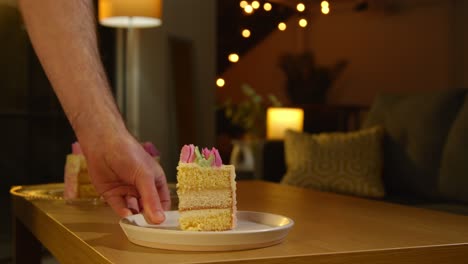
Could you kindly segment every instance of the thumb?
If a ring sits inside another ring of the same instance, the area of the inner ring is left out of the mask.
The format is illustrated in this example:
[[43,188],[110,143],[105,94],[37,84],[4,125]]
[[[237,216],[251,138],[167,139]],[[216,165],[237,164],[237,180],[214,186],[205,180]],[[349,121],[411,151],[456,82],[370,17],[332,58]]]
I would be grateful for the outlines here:
[[165,216],[155,184],[153,177],[147,175],[143,175],[137,178],[136,185],[138,191],[140,195],[140,203],[143,208],[143,214],[147,220],[151,223],[158,224],[162,223],[165,219]]

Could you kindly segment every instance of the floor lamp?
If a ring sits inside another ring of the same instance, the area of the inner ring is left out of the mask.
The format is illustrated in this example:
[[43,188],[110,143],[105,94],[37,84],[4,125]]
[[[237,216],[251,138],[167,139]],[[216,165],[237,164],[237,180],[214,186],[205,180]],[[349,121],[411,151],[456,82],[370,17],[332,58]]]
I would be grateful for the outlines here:
[[116,97],[117,103],[130,132],[136,137],[139,138],[140,113],[139,108],[140,107],[139,100],[140,96],[138,78],[138,65],[139,47],[138,38],[135,34],[135,29],[142,28],[156,27],[162,25],[162,0],[99,0],[98,10],[99,12],[99,23],[104,26],[118,28],[117,35],[117,64]]

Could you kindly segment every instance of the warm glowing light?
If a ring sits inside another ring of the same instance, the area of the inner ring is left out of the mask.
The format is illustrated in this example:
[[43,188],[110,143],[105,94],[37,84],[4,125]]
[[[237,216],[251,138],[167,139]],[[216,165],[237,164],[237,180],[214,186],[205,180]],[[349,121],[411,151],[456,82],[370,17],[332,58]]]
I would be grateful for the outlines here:
[[272,7],[272,5],[271,4],[267,2],[268,3],[265,3],[263,7],[265,11],[271,11]]
[[234,63],[238,62],[239,58],[238,54],[234,53],[230,53],[232,54],[229,54],[228,59],[229,61]]
[[248,5],[244,7],[244,12],[248,14],[254,13],[253,12],[253,7],[250,5]]
[[305,9],[305,5],[302,3],[298,3],[296,7],[299,12],[303,12]]
[[216,85],[219,87],[223,87],[225,84],[225,83],[224,79],[220,78],[219,77],[216,81]]
[[135,28],[144,28],[160,26],[162,23],[162,0],[158,1],[122,1],[100,0],[93,2],[97,2],[98,10],[99,23],[104,26],[119,28],[126,28],[130,27]]
[[326,15],[326,13],[327,15],[330,11],[329,7],[322,7],[321,12]]
[[308,23],[306,19],[303,18],[299,20],[299,25],[302,27],[306,27]]
[[248,4],[248,2],[246,1],[240,1],[240,6],[241,8],[245,8]]
[[280,22],[278,25],[278,29],[282,31],[286,30],[286,24],[284,22]]
[[284,138],[285,131],[289,129],[295,131],[302,132],[303,128],[303,124],[304,114],[303,110],[299,108],[289,108],[271,107],[267,109],[267,139],[272,140],[280,140]]
[[242,31],[242,35],[245,39],[246,38],[250,37],[251,33],[250,30],[246,29],[245,29],[243,30]]
[[260,3],[257,1],[253,1],[251,4],[251,5],[254,9],[258,9],[260,7]]
[[322,1],[321,3],[321,7],[324,8],[328,8],[329,6],[329,5],[328,1]]

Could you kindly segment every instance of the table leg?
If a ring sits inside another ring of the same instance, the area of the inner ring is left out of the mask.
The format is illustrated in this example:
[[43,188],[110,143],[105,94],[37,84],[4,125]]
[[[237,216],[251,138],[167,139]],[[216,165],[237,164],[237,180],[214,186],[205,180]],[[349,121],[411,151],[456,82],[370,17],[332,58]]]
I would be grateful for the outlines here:
[[13,220],[13,257],[14,263],[41,263],[41,244],[33,234],[29,230],[18,218],[14,217]]

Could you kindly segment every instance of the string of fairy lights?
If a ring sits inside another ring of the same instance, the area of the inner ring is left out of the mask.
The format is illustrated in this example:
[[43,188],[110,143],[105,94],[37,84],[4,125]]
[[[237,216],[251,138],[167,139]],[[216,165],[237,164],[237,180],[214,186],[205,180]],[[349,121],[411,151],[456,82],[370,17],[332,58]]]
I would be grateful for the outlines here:
[[[257,12],[263,9],[265,12],[269,12],[273,10],[273,5],[269,2],[264,2],[263,5],[258,1],[247,1],[243,0],[239,2],[239,5],[245,15],[252,15]],[[328,15],[330,12],[330,5],[328,1],[321,1],[320,4],[321,13],[324,15]],[[304,14],[308,8],[313,8],[311,5],[307,7],[305,3],[299,2],[296,6],[296,11],[300,14]],[[239,55],[233,52],[229,54],[227,58],[229,62],[233,63],[237,63],[240,59]],[[243,38],[250,38],[253,34],[249,28],[244,28],[240,31]],[[298,26],[304,28],[308,26],[309,22],[305,17],[300,17],[298,21]],[[284,21],[280,21],[277,25],[278,30],[283,31],[287,30],[287,25]],[[216,81],[216,85],[219,87],[223,87],[225,84],[225,80],[222,78],[218,78]]]

